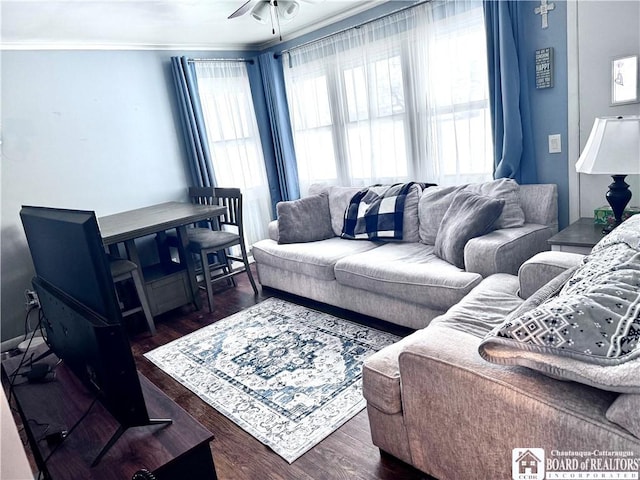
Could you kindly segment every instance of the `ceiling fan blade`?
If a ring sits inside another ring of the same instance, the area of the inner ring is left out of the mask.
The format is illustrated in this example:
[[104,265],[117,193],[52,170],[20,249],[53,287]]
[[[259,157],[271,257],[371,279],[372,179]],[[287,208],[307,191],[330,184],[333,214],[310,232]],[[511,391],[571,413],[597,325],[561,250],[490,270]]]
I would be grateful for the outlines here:
[[229,19],[235,18],[243,15],[247,13],[251,9],[253,5],[257,0],[248,0],[239,8],[231,14],[228,18]]

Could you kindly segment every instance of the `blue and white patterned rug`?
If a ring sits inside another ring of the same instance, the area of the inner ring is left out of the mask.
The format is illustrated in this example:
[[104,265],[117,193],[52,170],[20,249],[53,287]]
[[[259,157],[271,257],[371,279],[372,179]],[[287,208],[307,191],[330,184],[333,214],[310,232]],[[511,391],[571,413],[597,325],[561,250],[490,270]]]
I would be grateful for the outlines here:
[[342,425],[365,407],[361,378],[363,360],[376,351],[398,341],[399,337],[281,300],[270,298],[256,305],[145,354],[147,358],[210,405],[291,463]]

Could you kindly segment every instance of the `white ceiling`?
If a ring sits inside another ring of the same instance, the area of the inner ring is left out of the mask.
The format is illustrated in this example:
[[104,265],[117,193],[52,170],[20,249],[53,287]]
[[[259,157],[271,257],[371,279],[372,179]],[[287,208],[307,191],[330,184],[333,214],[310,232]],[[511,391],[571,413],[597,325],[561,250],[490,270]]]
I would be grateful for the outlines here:
[[[279,42],[278,36],[272,34],[271,25],[258,23],[247,14],[239,18],[227,19],[230,14],[243,5],[245,0],[0,0],[1,33],[2,49],[35,49],[48,48],[71,49],[123,49],[128,48],[155,49],[159,48],[193,50],[206,49],[223,50],[261,49]],[[382,0],[299,0],[300,7],[297,15],[290,23],[281,25],[282,38],[286,41],[361,12],[385,2]]]

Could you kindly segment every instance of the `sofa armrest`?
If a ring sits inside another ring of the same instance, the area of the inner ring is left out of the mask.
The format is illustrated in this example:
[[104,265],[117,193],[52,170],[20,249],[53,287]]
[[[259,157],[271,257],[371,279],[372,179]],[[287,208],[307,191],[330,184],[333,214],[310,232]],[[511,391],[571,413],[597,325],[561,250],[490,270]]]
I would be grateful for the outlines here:
[[[592,451],[594,445],[615,445],[622,450],[640,444],[631,435],[605,420],[605,413],[617,394],[600,390],[576,383],[558,381],[523,367],[494,365],[482,360],[477,351],[481,338],[441,325],[436,321],[411,339],[399,355],[399,367],[402,389],[402,404],[413,466],[437,478],[511,478],[511,450],[522,445],[533,445],[550,450],[561,445],[565,450]],[[496,452],[489,462],[478,462],[490,450]]]
[[272,220],[268,225],[268,234],[270,239],[275,241],[278,242],[279,240],[278,220]]
[[579,254],[565,252],[551,251],[545,251],[537,254],[522,264],[519,270],[518,274],[520,286],[519,292],[519,296],[525,300],[529,297],[541,287],[561,273],[569,268],[576,266],[582,263],[584,256]]
[[484,278],[495,273],[507,273],[516,275],[520,266],[528,259],[537,253],[549,249],[547,241],[552,235],[552,229],[547,226],[536,224],[526,224],[520,227],[496,230],[486,235],[472,239],[466,244],[464,251],[464,260],[466,271],[481,274]]

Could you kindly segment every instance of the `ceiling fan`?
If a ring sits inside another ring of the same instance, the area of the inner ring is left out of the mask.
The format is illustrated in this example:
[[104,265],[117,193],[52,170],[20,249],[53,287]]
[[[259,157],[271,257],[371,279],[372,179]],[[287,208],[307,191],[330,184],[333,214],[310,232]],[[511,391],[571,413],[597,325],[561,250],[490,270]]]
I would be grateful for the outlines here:
[[[249,13],[253,19],[263,24],[267,23],[267,19],[270,18],[273,25],[274,16],[277,23],[286,23],[293,19],[297,14],[299,9],[299,4],[297,0],[247,0],[244,4],[230,15],[228,19],[236,18]],[[309,3],[318,3],[324,0],[303,0]]]

